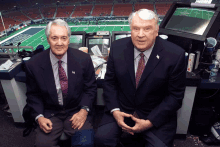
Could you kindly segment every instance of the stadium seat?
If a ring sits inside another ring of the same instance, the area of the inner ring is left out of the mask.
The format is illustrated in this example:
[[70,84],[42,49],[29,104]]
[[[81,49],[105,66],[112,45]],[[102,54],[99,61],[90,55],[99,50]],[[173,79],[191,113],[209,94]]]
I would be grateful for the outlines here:
[[62,133],[61,137],[60,135],[60,140],[58,144],[59,144],[60,147],[71,147],[71,137],[67,135],[64,133]]
[[133,146],[141,147],[145,147],[145,143],[143,139],[140,135],[135,134],[134,136],[130,134],[124,133],[122,133],[120,140],[120,144],[119,142],[118,147],[135,147]]

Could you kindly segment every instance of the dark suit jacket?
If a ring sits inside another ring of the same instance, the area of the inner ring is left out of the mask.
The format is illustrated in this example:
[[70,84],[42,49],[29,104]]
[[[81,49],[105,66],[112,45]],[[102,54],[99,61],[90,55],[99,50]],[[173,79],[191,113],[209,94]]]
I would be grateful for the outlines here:
[[26,95],[27,97],[27,104],[34,109],[34,117],[42,113],[47,119],[51,117],[63,109],[71,115],[72,115],[80,110],[82,106],[88,106],[92,111],[92,107],[97,91],[97,86],[95,76],[94,68],[91,59],[89,55],[80,51],[76,49],[68,48],[67,53],[67,62],[68,84],[68,95],[64,102],[64,106],[60,106],[58,102],[58,97],[52,68],[49,54],[50,48],[32,57],[26,64],[26,71],[27,81],[26,79],[27,91]]
[[137,90],[135,83],[134,58],[134,46],[130,37],[113,42],[110,49],[110,53],[107,64],[107,70],[104,83],[104,97],[106,106],[106,110],[102,120],[101,125],[115,121],[115,120],[110,112],[113,108],[120,108],[124,112],[132,114],[135,110],[141,119],[150,120],[154,126],[151,130],[157,136],[166,144],[168,145],[172,143],[172,139],[176,132],[177,120],[177,110],[181,107],[185,89],[186,68],[185,61],[185,53],[183,49],[172,43],[157,37],[155,43],[154,47],[146,65],[141,78]]

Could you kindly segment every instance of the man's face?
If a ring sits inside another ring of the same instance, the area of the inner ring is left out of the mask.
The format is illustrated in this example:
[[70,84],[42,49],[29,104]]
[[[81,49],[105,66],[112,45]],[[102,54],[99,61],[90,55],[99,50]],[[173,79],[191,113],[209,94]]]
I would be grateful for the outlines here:
[[150,48],[153,44],[155,40],[158,35],[159,26],[157,24],[155,19],[148,20],[144,20],[140,18],[138,14],[137,14],[133,17],[131,25],[131,38],[134,45],[138,50],[142,52]]
[[50,34],[48,38],[47,37],[48,42],[50,45],[51,50],[54,55],[59,59],[61,59],[66,52],[68,48],[69,42],[68,32],[65,26],[53,25],[52,25],[50,30]]

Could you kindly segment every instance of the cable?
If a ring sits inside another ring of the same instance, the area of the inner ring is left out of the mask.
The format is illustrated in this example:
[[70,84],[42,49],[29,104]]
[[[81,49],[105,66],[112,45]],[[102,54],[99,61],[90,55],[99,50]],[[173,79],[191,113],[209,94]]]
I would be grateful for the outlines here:
[[215,93],[213,95],[206,97],[201,97],[199,98],[206,99],[210,98],[217,94],[220,89],[217,89]]

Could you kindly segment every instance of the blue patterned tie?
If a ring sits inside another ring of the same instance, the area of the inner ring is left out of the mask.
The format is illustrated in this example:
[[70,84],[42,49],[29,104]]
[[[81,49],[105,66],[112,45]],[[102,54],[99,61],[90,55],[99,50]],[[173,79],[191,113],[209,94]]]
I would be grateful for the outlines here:
[[58,63],[59,67],[58,68],[59,75],[61,90],[62,90],[63,98],[64,100],[67,96],[68,90],[68,80],[65,72],[62,66],[61,67],[61,62],[63,61],[59,60]]

